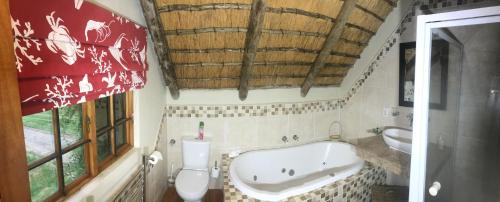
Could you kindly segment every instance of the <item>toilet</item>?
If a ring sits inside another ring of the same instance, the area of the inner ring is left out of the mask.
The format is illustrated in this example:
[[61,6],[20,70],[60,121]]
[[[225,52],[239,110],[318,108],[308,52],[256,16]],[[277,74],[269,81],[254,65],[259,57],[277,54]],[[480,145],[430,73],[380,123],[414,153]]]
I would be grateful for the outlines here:
[[209,160],[210,142],[206,139],[202,140],[192,137],[186,137],[182,139],[182,151],[183,167],[177,176],[175,184],[176,190],[179,196],[186,202],[197,202],[202,200],[208,189],[209,179],[208,164]]

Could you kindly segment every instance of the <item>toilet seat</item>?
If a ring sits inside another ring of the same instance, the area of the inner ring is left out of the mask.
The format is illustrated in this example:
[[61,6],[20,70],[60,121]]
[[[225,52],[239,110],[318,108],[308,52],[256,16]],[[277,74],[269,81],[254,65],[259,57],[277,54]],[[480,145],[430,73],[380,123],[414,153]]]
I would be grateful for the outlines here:
[[176,190],[183,199],[187,201],[195,201],[200,200],[204,196],[208,189],[209,179],[208,171],[186,170],[181,170],[178,175],[175,184]]

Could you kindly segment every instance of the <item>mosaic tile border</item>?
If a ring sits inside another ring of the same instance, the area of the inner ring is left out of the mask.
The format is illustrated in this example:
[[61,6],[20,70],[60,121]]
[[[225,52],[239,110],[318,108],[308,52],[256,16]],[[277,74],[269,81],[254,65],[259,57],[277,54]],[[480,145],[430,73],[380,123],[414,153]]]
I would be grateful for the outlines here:
[[338,100],[331,100],[327,101],[319,101],[296,103],[263,104],[253,105],[212,105],[173,105],[167,106],[167,111],[168,117],[187,118],[215,118],[238,117],[274,116],[277,115],[303,114],[313,112],[319,112],[332,111],[340,108],[341,106]]
[[[371,190],[374,185],[384,184],[386,180],[387,174],[384,169],[366,163],[364,168],[359,173],[345,179],[323,187],[314,191],[288,198],[282,201],[296,202],[303,201],[325,201],[329,202],[350,201],[371,201]],[[248,197],[239,191],[230,180],[228,170],[232,160],[226,153],[222,158],[222,163],[224,182],[224,187],[223,189],[225,202],[256,202],[261,201],[256,199]]]
[[416,9],[420,6],[431,8],[442,8],[456,6],[462,6],[468,4],[489,1],[487,0],[429,0],[425,1],[414,1],[412,5],[406,11],[403,18],[390,35],[366,68],[359,76],[357,80],[352,84],[351,88],[347,91],[346,95],[338,99],[319,101],[295,103],[269,104],[239,105],[173,105],[167,106],[167,113],[168,117],[185,118],[219,118],[271,116],[278,115],[301,114],[330,111],[343,108],[359,90],[374,71],[380,68],[379,63],[387,54],[393,48],[398,44],[399,36],[407,30],[407,26],[413,19],[416,15]]

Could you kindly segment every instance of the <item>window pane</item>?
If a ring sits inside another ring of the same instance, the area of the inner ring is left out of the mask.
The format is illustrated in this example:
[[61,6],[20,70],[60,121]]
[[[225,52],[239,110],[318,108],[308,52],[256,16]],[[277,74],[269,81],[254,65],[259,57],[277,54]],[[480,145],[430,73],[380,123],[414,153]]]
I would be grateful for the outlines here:
[[29,176],[31,193],[31,197],[33,202],[43,201],[45,199],[58,191],[58,183],[56,165],[56,161],[52,160],[36,168],[29,171]]
[[59,121],[61,137],[61,143],[63,148],[72,144],[82,139],[83,135],[82,130],[82,110],[81,105],[75,105],[71,106],[58,109],[59,117]]
[[110,126],[109,121],[109,97],[105,97],[107,98],[102,98],[95,101],[96,124],[96,127],[97,131],[108,126]]
[[71,151],[70,151],[63,155],[63,163],[64,177],[65,185],[69,185],[70,184],[79,178],[86,174],[86,164],[84,150],[84,146],[81,146]]
[[108,132],[105,133],[101,135],[98,135],[97,139],[98,153],[98,161],[101,162],[108,157],[111,153],[111,142],[110,133]]
[[126,143],[126,122],[123,122],[115,128],[115,141],[116,149],[118,149]]
[[114,95],[113,99],[114,115],[115,120],[119,120],[125,118],[125,93],[120,94]]
[[24,135],[26,148],[27,152],[26,153],[28,160],[28,164],[40,159],[51,154],[55,152],[54,141],[53,128],[52,115],[52,111],[43,112],[23,117]]

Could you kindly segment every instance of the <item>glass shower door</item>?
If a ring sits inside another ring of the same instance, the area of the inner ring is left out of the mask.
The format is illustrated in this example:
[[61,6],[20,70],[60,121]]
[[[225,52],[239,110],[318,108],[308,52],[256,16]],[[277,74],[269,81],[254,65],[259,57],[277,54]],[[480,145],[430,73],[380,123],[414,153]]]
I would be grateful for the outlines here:
[[455,165],[453,156],[456,149],[456,135],[458,132],[460,108],[461,74],[462,70],[463,46],[454,34],[447,28],[432,29],[432,42],[430,72],[428,116],[429,121],[428,126],[426,181],[426,186],[428,189],[426,195],[426,201],[451,201],[453,193],[452,189],[453,185],[453,172]]
[[414,118],[414,125],[411,178],[410,183],[410,202],[429,201],[451,201],[456,202],[467,201],[500,201],[500,6],[490,8],[439,14],[419,18],[419,32],[417,38],[417,53]]

